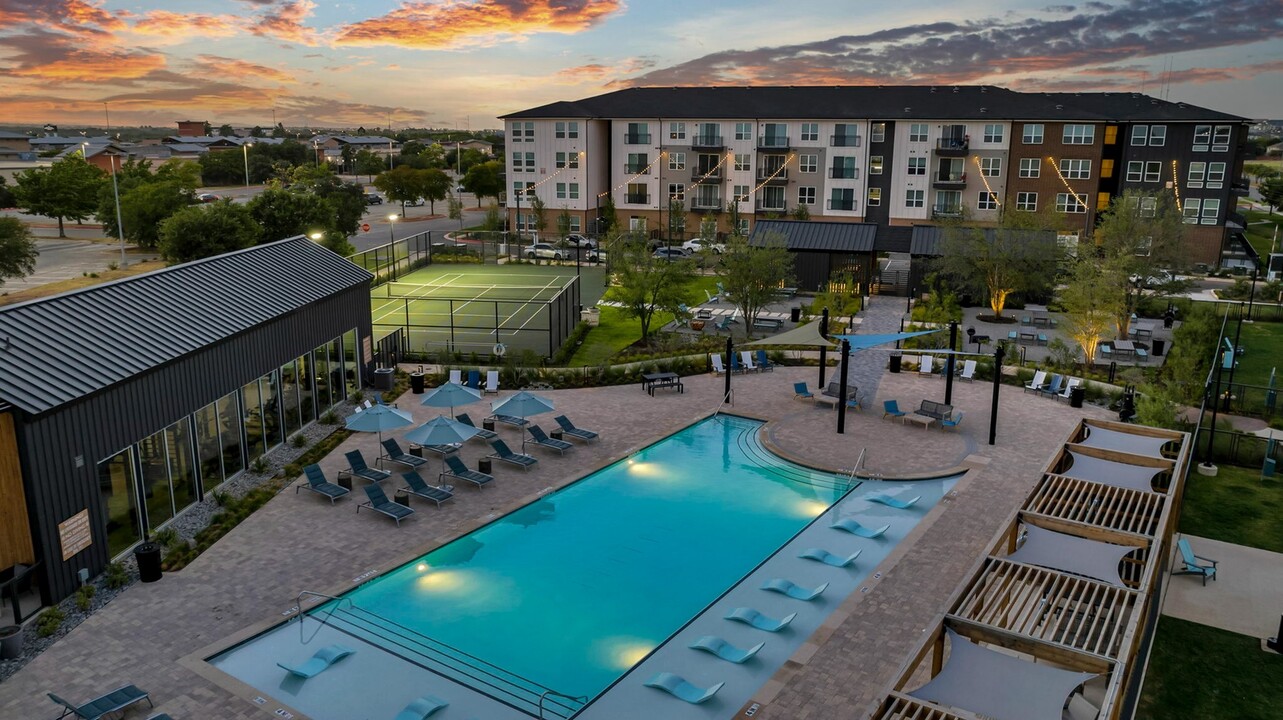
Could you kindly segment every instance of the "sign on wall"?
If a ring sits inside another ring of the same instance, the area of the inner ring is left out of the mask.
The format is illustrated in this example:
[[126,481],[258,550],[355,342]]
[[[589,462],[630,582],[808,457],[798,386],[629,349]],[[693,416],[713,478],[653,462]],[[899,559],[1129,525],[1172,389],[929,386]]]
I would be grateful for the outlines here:
[[59,535],[62,552],[62,559],[66,561],[92,544],[92,538],[88,510],[85,509],[59,524]]

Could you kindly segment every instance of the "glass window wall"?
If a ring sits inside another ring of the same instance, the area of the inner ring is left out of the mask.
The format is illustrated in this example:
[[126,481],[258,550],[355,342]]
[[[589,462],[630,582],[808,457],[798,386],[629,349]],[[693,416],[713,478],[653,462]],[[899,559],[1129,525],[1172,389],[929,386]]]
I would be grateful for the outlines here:
[[212,403],[197,411],[194,415],[199,474],[203,491],[207,493],[227,479],[223,469],[223,449],[221,443],[217,403]]
[[305,425],[316,419],[317,413],[314,398],[313,383],[315,375],[310,352],[302,356],[296,360],[300,409],[302,422]]
[[359,362],[360,350],[358,346],[357,332],[353,330],[342,335],[345,363],[345,375],[347,382],[347,393],[349,397],[360,389],[360,375]]
[[136,490],[137,480],[132,448],[128,448],[115,455],[98,463],[97,468],[103,525],[107,535],[106,542],[109,555],[114,557],[142,539],[141,526]]
[[299,406],[299,378],[297,372],[298,365],[296,361],[291,361],[280,368],[280,376],[281,380],[280,389],[282,412],[285,436],[290,437],[302,427],[301,412]]
[[162,430],[150,436],[138,444],[141,472],[140,476],[148,528],[153,530],[174,517],[174,502],[170,486],[166,444],[166,431]]

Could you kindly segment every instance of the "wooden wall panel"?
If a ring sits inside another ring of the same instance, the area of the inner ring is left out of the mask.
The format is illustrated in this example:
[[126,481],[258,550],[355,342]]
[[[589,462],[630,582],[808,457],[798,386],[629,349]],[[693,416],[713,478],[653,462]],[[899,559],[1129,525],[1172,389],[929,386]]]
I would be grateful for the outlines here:
[[0,413],[0,569],[8,568],[18,563],[30,564],[34,562],[34,553],[32,543],[13,419],[10,413]]

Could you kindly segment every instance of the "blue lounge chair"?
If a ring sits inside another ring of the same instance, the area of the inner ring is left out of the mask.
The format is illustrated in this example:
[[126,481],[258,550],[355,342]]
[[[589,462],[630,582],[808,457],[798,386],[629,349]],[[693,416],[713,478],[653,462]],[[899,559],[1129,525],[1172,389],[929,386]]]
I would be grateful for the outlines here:
[[433,502],[439,509],[442,503],[453,498],[453,488],[449,486],[429,486],[417,471],[412,471],[401,475],[406,484],[403,490],[408,493]]
[[1061,391],[1064,380],[1064,376],[1055,373],[1049,383],[1038,390],[1039,394],[1044,395],[1053,396],[1057,395]]
[[445,468],[439,478],[452,477],[473,483],[479,488],[494,480],[491,475],[470,469],[456,456],[447,456],[445,460]]
[[854,553],[844,558],[833,554],[825,550],[817,548],[808,548],[802,552],[798,557],[813,560],[835,567],[848,567],[858,558],[863,550],[858,550]]
[[671,673],[661,672],[644,682],[646,686],[663,690],[676,697],[691,704],[700,704],[710,699],[720,690],[724,683],[720,683],[708,688],[700,688],[691,684],[680,676]]
[[532,424],[527,429],[532,439],[533,444],[550,449],[555,450],[562,454],[568,449],[573,449],[573,445],[567,441],[555,439],[550,437],[544,432],[540,426]]
[[757,349],[755,355],[759,371],[760,372],[773,371],[775,364],[771,362],[768,358],[765,350]]
[[1017,331],[1013,330],[1009,331],[1007,336],[1008,340],[1016,341],[1018,337]]
[[59,718],[64,718],[70,716],[84,720],[97,720],[143,700],[147,700],[150,706],[154,707],[147,693],[131,683],[78,706],[70,703],[51,692],[46,693],[50,699],[64,708]]
[[363,487],[369,501],[357,505],[357,513],[363,507],[369,507],[378,512],[386,515],[394,519],[398,527],[401,520],[414,513],[413,509],[406,505],[394,502],[388,499],[380,486],[376,484],[370,484]]
[[793,387],[795,393],[794,398],[797,399],[814,399],[814,394],[809,391],[805,382],[794,382]]
[[1113,355],[1111,346],[1107,344],[1101,344],[1098,348],[1098,353],[1102,358],[1107,360],[1112,358]]
[[525,454],[515,453],[511,451],[503,440],[498,439],[494,439],[489,442],[495,451],[488,457],[521,466],[525,469],[528,469],[536,463],[537,459],[532,456]]
[[348,494],[350,490],[333,483],[328,482],[318,465],[312,464],[304,468],[307,484],[296,486],[296,495],[298,490],[305,488],[329,498],[333,504],[336,499]]
[[940,421],[941,431],[951,428],[955,428],[962,422],[965,412],[963,411],[956,411],[949,417]]
[[369,467],[366,463],[360,450],[353,450],[344,454],[349,463],[349,469],[345,472],[350,475],[357,476],[376,483],[385,479],[391,477],[391,473],[373,468]]
[[563,436],[573,437],[587,441],[591,441],[597,439],[599,435],[596,431],[589,430],[576,427],[565,415],[561,415],[554,418],[563,432]]
[[469,370],[467,379],[464,385],[469,388],[477,390],[481,390],[481,378],[479,370]]
[[884,403],[884,413],[883,418],[891,417],[894,418],[901,418],[908,414],[904,411],[901,411],[898,407],[898,402],[895,400],[886,400]]
[[761,589],[782,594],[791,598],[803,601],[810,601],[821,595],[828,586],[827,582],[813,589],[804,588],[786,579],[776,578],[765,581]]
[[309,679],[319,674],[339,660],[355,652],[353,649],[337,644],[333,644],[317,650],[311,658],[299,665],[289,665],[278,661],[277,666],[300,678]]
[[843,530],[849,533],[862,537],[872,539],[882,536],[889,528],[889,524],[878,528],[867,528],[852,518],[845,518],[829,526],[832,528]]
[[1044,333],[1038,333],[1037,337],[1037,341],[1038,345],[1048,345],[1049,341],[1048,336]]
[[493,414],[488,418],[498,422],[522,428],[529,424],[529,421],[524,418],[503,414]]
[[764,646],[764,642],[746,650],[738,648],[720,637],[709,635],[705,635],[696,640],[689,647],[707,652],[729,662],[741,664],[755,656]]
[[916,496],[908,500],[902,500],[886,494],[880,493],[875,493],[868,496],[864,499],[898,509],[907,509],[913,506],[917,501],[921,499],[921,496]]
[[[1174,570],[1172,574],[1193,574],[1201,576],[1204,587],[1209,577],[1215,580],[1218,561],[1195,555],[1187,539],[1181,538],[1177,544],[1181,554],[1184,570]],[[1199,564],[1200,560],[1211,565]]]
[[427,695],[413,701],[394,717],[394,720],[423,720],[448,706],[448,702],[431,695]]
[[427,464],[427,460],[423,458],[408,454],[403,452],[396,440],[392,438],[384,440],[381,443],[387,454],[386,457],[393,461],[412,468],[417,468]]
[[739,355],[732,352],[730,356],[731,366],[731,371],[734,373],[743,373],[746,369],[740,359]]
[[764,615],[758,611],[750,608],[739,607],[732,610],[726,615],[725,619],[746,624],[763,631],[770,632],[779,632],[788,626],[796,616],[795,612],[781,619],[774,619]]
[[483,428],[478,428],[467,413],[456,415],[456,420],[461,423],[477,429],[479,431],[473,437],[484,440],[489,440],[499,436],[497,433],[491,430],[487,430]]

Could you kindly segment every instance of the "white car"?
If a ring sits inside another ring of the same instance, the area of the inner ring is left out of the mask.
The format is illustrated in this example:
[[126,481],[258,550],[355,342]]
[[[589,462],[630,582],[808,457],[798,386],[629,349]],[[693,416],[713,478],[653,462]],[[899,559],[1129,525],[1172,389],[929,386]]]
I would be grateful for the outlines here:
[[407,207],[421,207],[425,205],[425,200],[422,198],[416,198],[416,199],[408,201],[404,203]]
[[566,258],[565,252],[548,243],[535,243],[526,247],[522,251],[522,255],[528,259],[534,259],[538,258],[549,259],[562,260]]
[[589,262],[598,263],[604,263],[607,259],[607,252],[596,248],[589,248],[584,258]]
[[1169,270],[1152,270],[1151,273],[1144,276],[1138,275],[1133,275],[1128,278],[1133,285],[1138,285],[1147,289],[1170,283],[1178,279]]
[[580,234],[570,234],[565,238],[570,245],[581,248],[593,248],[597,247],[597,242],[594,240]]
[[704,251],[710,251],[716,254],[722,254],[726,248],[724,243],[717,242],[714,240],[699,238],[694,238],[682,244],[682,249],[692,254]]
[[689,259],[690,253],[681,248],[666,248],[662,247],[655,250],[652,257],[656,259],[679,260]]

